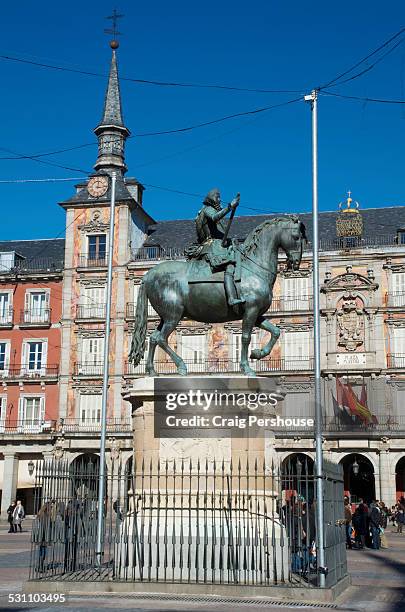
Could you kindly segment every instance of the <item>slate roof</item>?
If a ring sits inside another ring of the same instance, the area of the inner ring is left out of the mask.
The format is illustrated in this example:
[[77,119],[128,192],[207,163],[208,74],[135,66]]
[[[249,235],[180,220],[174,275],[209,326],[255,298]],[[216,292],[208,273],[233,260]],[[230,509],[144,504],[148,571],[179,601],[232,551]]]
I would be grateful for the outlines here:
[[43,270],[54,269],[58,270],[63,269],[64,260],[65,238],[59,238],[55,239],[24,240],[6,241],[0,241],[0,252],[7,252],[14,251],[25,259],[17,267],[22,270]]
[[[159,245],[163,248],[183,249],[189,244],[196,241],[195,224],[193,219],[182,219],[170,221],[161,221],[150,227],[148,237],[143,246]],[[398,229],[405,228],[405,206],[391,206],[382,208],[365,209],[361,210],[363,221],[363,238],[372,239],[384,235],[395,235]],[[282,216],[281,214],[274,215],[235,216],[230,236],[243,241],[251,230],[266,219]],[[319,231],[321,240],[332,241],[336,239],[336,223],[337,211],[320,212],[319,219]],[[299,216],[306,226],[308,240],[312,241],[312,213],[303,213]]]

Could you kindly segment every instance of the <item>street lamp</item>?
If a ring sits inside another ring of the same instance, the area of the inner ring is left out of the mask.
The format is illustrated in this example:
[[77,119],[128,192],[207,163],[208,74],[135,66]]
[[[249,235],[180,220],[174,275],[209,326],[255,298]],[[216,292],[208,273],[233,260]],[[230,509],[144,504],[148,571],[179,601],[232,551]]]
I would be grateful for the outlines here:
[[355,459],[352,465],[352,468],[354,476],[358,476],[359,472],[359,465],[355,456]]

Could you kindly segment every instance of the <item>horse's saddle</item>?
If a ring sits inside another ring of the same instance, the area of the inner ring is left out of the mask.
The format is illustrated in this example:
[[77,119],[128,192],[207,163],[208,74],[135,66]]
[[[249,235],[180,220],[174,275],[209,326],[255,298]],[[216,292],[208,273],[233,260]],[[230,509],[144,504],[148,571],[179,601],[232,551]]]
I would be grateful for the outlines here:
[[[224,278],[225,270],[214,272],[212,272],[210,264],[203,259],[199,260],[190,260],[190,265],[188,275],[188,284],[203,283],[224,283]],[[234,282],[240,282],[241,278],[241,263],[240,252],[236,250],[235,253],[235,267]]]

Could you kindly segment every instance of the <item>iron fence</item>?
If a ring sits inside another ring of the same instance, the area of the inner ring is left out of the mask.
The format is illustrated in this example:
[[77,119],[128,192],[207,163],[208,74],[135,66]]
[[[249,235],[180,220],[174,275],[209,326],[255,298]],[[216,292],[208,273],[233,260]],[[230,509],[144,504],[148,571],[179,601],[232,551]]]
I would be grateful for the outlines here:
[[[69,464],[63,461],[40,462],[36,470],[36,518],[33,523],[30,580],[117,581],[168,583],[193,583],[266,586],[281,585],[314,587],[318,585],[320,569],[317,565],[317,538],[315,522],[316,490],[311,461],[288,461],[281,468],[260,460],[231,462],[210,460],[164,461],[134,463],[128,471],[115,461],[106,473],[102,553],[101,564],[96,563],[99,464],[92,461]],[[327,587],[346,575],[345,532],[340,520],[343,516],[343,482],[341,472],[337,466],[335,471],[325,471],[325,492],[328,560]]]

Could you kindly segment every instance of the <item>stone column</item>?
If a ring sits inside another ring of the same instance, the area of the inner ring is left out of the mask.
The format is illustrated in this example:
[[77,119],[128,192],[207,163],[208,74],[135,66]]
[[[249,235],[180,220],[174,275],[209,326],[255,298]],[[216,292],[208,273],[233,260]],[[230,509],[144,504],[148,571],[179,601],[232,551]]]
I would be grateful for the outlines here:
[[1,516],[6,519],[7,515],[7,510],[12,501],[16,499],[17,484],[18,478],[18,465],[19,461],[18,456],[15,452],[4,451],[4,467],[3,484],[1,508]]
[[134,459],[134,467],[136,464],[136,471],[138,472],[142,465],[143,459],[145,466],[149,469],[151,459],[153,463],[153,469],[156,470],[159,459],[160,451],[160,439],[154,437],[154,402],[149,400],[141,402],[139,401],[133,403],[133,437]]
[[396,481],[395,468],[392,464],[389,447],[384,444],[384,448],[381,449],[379,457],[380,487],[380,500],[384,501],[389,508],[396,503]]

